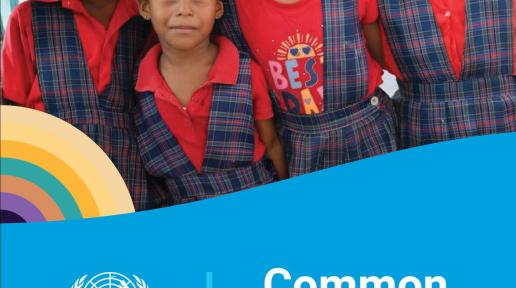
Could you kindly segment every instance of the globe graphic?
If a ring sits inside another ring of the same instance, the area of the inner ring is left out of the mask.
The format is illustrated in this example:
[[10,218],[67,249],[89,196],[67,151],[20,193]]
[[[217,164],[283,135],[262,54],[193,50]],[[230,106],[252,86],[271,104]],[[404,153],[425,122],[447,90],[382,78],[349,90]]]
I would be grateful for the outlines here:
[[97,275],[90,279],[86,284],[85,288],[137,288],[131,280],[125,276],[121,274],[114,272],[106,272]]

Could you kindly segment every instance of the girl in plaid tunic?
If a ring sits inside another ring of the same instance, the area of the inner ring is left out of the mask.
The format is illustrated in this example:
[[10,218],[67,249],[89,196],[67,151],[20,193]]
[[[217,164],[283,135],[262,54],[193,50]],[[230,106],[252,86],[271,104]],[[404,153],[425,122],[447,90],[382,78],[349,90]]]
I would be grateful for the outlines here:
[[516,52],[514,45],[516,13],[514,9],[514,0],[378,0],[381,18],[385,33],[385,61],[388,67],[399,79],[401,95],[398,105],[400,125],[400,140],[402,148],[465,137],[493,133],[516,131],[516,85],[514,56]]
[[375,0],[265,0],[259,1],[237,0],[225,0],[226,13],[219,25],[220,32],[229,37],[242,49],[249,52],[263,68],[266,74],[279,126],[279,131],[285,147],[290,174],[294,176],[396,150],[395,134],[395,120],[391,100],[377,87],[381,82],[382,69],[366,49],[366,45],[376,58],[382,55],[376,21],[378,13]]
[[146,176],[139,155],[134,134],[134,126],[130,111],[134,103],[133,74],[135,61],[141,53],[142,45],[150,27],[138,14],[138,8],[135,0],[104,0],[100,1],[88,0],[69,0],[65,1],[51,0],[38,0],[21,3],[11,14],[2,53],[2,63],[3,97],[14,104],[40,110],[65,120],[84,132],[102,148],[119,170],[128,187],[137,210],[149,208],[148,204],[152,202],[148,193]]
[[281,144],[275,130],[271,105],[264,77],[258,65],[254,63],[246,53],[240,53],[229,40],[221,36],[211,37],[211,32],[216,18],[220,18],[223,13],[222,2],[215,0],[182,0],[178,1],[156,0],[140,0],[140,12],[143,17],[151,20],[160,43],[150,49],[140,64],[138,80],[136,85],[138,106],[135,118],[138,131],[138,140],[145,167],[149,174],[162,181],[164,187],[161,202],[163,206],[193,201],[228,193],[272,182],[276,173],[280,180],[288,176]]

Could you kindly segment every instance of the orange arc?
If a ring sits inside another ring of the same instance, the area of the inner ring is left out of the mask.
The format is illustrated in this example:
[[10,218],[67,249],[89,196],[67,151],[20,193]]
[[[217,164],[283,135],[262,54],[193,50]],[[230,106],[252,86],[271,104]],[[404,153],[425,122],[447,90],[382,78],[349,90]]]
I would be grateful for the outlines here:
[[0,191],[4,193],[10,193],[21,197],[36,206],[43,215],[46,221],[55,221],[64,220],[64,217],[59,207],[49,195],[38,186],[24,179],[18,177],[5,175],[0,175]]

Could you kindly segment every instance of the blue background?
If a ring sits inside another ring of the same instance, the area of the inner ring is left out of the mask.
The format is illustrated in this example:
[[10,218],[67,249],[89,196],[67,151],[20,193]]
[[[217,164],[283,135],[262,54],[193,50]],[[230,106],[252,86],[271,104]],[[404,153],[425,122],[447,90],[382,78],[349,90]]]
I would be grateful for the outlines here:
[[[323,276],[391,276],[398,280],[409,275],[419,277],[440,275],[446,278],[449,287],[516,287],[516,185],[516,133],[465,139],[425,146],[376,157],[251,190],[201,202],[129,215],[66,222],[1,225],[1,286],[6,288],[23,287],[70,287],[81,275],[113,271],[130,276],[134,274],[144,279],[151,288],[166,287],[206,287],[206,272],[213,272],[213,288],[242,287],[263,287],[264,276],[271,268],[282,267],[290,271],[294,279],[306,275],[316,278]],[[293,282],[285,282],[277,277],[273,288],[293,287]]]

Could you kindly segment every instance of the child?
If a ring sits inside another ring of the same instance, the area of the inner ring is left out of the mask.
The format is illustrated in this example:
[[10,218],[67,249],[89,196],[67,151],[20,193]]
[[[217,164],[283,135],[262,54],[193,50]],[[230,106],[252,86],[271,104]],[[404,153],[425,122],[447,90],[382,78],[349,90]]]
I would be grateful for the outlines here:
[[487,1],[473,0],[379,0],[380,12],[386,38],[385,55],[387,67],[399,78],[401,97],[399,104],[400,136],[401,147],[409,147],[470,136],[503,132],[516,131],[516,105],[515,50],[515,13],[513,0]]
[[274,127],[272,109],[263,74],[257,65],[244,53],[240,53],[230,41],[222,36],[210,38],[214,21],[223,15],[223,4],[217,0],[140,0],[140,13],[146,19],[150,19],[160,43],[151,48],[140,64],[139,73],[136,89],[138,93],[138,108],[135,118],[139,132],[138,138],[143,161],[149,174],[163,180],[169,196],[164,205],[189,202],[236,191],[272,182],[274,178],[273,168],[265,157],[266,152],[271,160],[279,178],[287,178],[287,170],[281,145]]
[[375,0],[264,0],[260,1],[238,0],[225,0],[226,12],[220,26],[220,32],[228,36],[244,50],[249,51],[266,73],[267,79],[272,90],[271,94],[289,164],[290,175],[294,176],[396,150],[395,135],[395,121],[390,100],[378,87],[381,82],[382,68],[373,59],[367,50],[366,44],[374,55],[381,56],[381,47],[376,23],[377,9]]
[[43,0],[20,3],[13,12],[10,18],[3,49],[1,73],[3,85],[2,90],[4,99],[8,102],[46,112],[69,122],[82,131],[98,144],[111,159],[120,172],[128,187],[137,210],[149,208],[148,204],[152,202],[147,189],[147,181],[138,152],[130,111],[134,101],[133,82],[134,62],[141,53],[142,45],[150,27],[138,14],[138,8],[135,0],[69,0],[65,1]]

